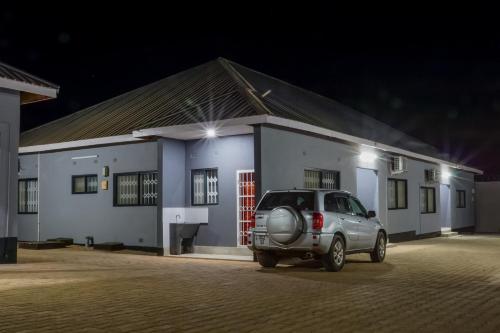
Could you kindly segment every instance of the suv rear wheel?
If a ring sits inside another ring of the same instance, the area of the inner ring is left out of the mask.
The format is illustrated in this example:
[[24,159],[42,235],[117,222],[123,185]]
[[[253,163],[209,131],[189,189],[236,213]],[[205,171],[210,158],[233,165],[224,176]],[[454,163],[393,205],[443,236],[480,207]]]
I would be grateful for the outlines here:
[[257,255],[257,259],[259,263],[262,267],[269,268],[273,268],[277,265],[278,261],[278,257],[274,254],[269,252],[258,252]]
[[322,262],[326,271],[331,271],[336,272],[340,271],[343,267],[345,263],[345,244],[343,240],[339,235],[335,235],[333,239],[331,247],[329,253],[325,254],[322,258]]
[[376,242],[374,250],[370,253],[370,255],[372,262],[383,262],[384,258],[385,258],[386,248],[386,240],[384,234],[380,231],[377,236],[377,242]]

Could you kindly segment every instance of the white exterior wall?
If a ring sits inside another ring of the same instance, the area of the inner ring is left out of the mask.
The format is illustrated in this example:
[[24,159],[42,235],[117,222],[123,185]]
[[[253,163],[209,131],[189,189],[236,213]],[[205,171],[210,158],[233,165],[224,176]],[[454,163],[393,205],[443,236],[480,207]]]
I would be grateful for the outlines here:
[[[356,167],[378,170],[379,209],[376,214],[386,226],[390,234],[413,232],[418,235],[437,232],[441,231],[440,196],[439,183],[429,184],[425,182],[425,169],[435,168],[440,169],[438,165],[408,158],[408,171],[402,174],[393,176],[389,174],[387,158],[382,152],[377,151],[379,158],[371,165],[360,161],[359,156],[360,150],[368,149],[361,146],[347,144],[319,137],[315,137],[297,132],[262,126],[260,130],[260,141],[256,140],[260,154],[260,162],[261,178],[260,189],[263,194],[266,190],[277,189],[304,188],[304,169],[313,168],[340,171],[340,188],[356,195],[357,186],[356,181]],[[472,199],[472,193],[474,185],[472,173],[453,171],[454,175],[449,181],[442,181],[450,183],[451,197],[452,228],[462,228],[474,225],[474,209]],[[408,180],[408,208],[399,210],[387,210],[387,178],[399,178]],[[436,195],[436,213],[420,214],[420,186],[434,187]],[[467,193],[467,208],[456,208],[456,189],[464,189]]]

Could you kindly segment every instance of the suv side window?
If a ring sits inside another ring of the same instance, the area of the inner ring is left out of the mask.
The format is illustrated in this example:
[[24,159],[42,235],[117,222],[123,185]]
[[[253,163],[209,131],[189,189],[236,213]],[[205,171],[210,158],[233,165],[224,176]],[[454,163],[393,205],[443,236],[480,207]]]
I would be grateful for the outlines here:
[[334,193],[329,193],[331,194],[326,194],[324,198],[324,207],[325,211],[336,212],[336,213],[347,214],[351,214],[351,209],[348,201],[347,198]]
[[366,210],[361,204],[358,200],[352,197],[349,197],[349,202],[355,215],[360,216],[366,217],[367,216],[367,212]]

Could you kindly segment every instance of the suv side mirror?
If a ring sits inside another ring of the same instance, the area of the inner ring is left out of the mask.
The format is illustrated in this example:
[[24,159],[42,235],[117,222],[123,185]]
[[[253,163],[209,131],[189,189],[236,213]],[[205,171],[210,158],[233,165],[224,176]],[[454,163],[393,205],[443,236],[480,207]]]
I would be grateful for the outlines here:
[[369,210],[367,216],[368,214],[368,218],[372,218],[376,217],[376,212],[372,210]]

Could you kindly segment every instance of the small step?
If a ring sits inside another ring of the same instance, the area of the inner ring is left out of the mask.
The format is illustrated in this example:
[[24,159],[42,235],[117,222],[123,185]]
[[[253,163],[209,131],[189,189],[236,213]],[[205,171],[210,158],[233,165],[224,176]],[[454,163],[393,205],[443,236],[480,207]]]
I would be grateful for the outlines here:
[[30,242],[19,242],[19,248],[23,249],[38,250],[42,250],[53,249],[62,248],[66,247],[66,244],[62,242],[48,241],[34,241]]
[[441,233],[441,237],[454,237],[459,235],[458,232],[448,231]]
[[117,251],[125,249],[124,248],[124,244],[120,242],[106,242],[102,243],[94,244],[93,248],[95,249],[93,250],[113,251]]
[[74,243],[74,242],[73,238],[57,237],[59,238],[47,239],[48,242],[59,242],[63,243],[67,245],[73,245]]

